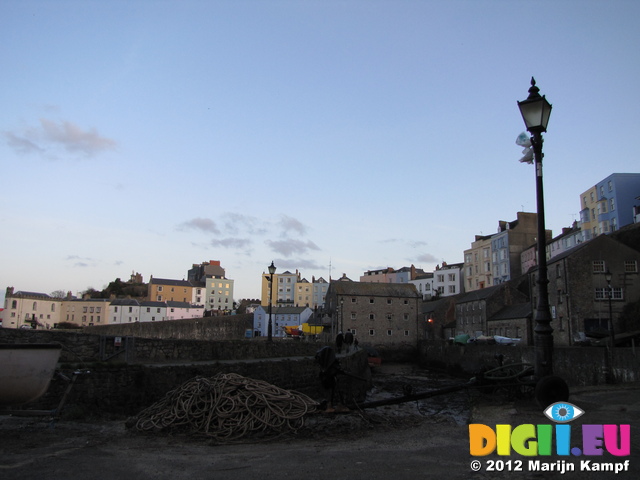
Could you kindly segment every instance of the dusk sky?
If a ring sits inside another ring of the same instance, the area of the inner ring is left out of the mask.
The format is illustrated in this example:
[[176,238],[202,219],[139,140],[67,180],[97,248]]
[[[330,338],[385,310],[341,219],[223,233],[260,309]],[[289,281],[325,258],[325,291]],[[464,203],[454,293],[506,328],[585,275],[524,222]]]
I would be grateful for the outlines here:
[[191,265],[218,259],[235,285],[235,299],[260,297],[260,276],[273,259],[279,271],[299,269],[305,278],[347,276],[356,281],[366,270],[411,265],[431,271],[438,263],[459,263],[476,236],[496,233],[499,220],[515,221],[518,211],[536,212],[534,167],[519,162],[523,149],[514,142],[524,127],[516,102],[526,98],[532,75],[553,108],[544,146],[546,225],[556,235],[579,218],[579,195],[612,173],[639,172],[640,96],[637,89],[640,76],[640,2],[632,0],[267,1],[65,1],[0,0],[0,158],[2,186],[0,269],[0,301],[6,287],[35,292],[100,290],[117,277],[127,281],[134,270],[145,277],[184,279]]

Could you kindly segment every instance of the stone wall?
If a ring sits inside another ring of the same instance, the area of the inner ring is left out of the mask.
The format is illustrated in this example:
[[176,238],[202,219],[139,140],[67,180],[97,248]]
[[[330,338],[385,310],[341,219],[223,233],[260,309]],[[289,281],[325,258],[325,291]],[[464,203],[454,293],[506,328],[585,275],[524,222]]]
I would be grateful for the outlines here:
[[209,340],[243,339],[247,330],[253,330],[253,314],[224,316],[153,322],[140,322],[124,324],[98,325],[83,328],[84,332],[102,335],[132,336],[142,338]]
[[[63,409],[64,415],[83,417],[106,414],[134,415],[161,399],[170,391],[197,377],[212,377],[220,373],[234,373],[257,380],[263,380],[284,389],[302,392],[321,403],[325,396],[319,378],[320,368],[313,357],[285,359],[266,359],[251,361],[231,361],[178,365],[95,365],[86,373],[77,376]],[[368,380],[364,382],[348,376],[340,376],[339,387],[347,396],[355,395],[360,402],[370,385],[370,373],[365,352],[360,352],[340,359],[341,368],[345,371]],[[53,409],[57,407],[69,383],[59,376],[55,376],[46,394],[30,408]],[[73,371],[62,369],[64,374],[71,378]]]
[[279,339],[269,342],[264,339],[230,340],[213,340],[209,341],[197,340],[165,339],[126,337],[122,336],[89,334],[72,331],[5,329],[0,329],[0,343],[47,343],[56,342],[63,345],[60,362],[79,364],[90,362],[141,363],[147,364],[197,362],[304,356],[312,356],[325,344],[306,340]]
[[[527,346],[479,345],[457,346],[443,342],[435,343],[422,342],[419,346],[420,363],[424,366],[443,369],[451,373],[469,377],[479,372],[498,367],[497,354],[503,355],[503,363],[526,363],[535,364],[535,348]],[[606,349],[602,347],[555,347],[553,351],[553,366],[554,374],[560,376],[571,386],[597,385],[606,383]],[[640,355],[635,348],[614,348],[613,367],[617,382],[633,382],[640,381]]]

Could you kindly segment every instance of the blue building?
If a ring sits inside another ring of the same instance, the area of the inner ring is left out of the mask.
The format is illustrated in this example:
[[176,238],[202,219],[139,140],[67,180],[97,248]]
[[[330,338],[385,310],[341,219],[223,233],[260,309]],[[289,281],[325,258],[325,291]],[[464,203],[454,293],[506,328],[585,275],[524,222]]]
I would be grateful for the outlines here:
[[610,233],[634,222],[634,208],[638,203],[637,197],[640,196],[640,173],[614,173],[599,182],[595,185],[595,191],[597,198],[597,202],[595,206],[595,216],[597,220],[597,234]]

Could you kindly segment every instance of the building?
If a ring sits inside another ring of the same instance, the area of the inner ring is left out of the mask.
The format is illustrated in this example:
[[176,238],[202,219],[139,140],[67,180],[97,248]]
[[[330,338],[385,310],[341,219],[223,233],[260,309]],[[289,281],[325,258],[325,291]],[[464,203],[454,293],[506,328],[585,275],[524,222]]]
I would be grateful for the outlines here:
[[235,309],[233,300],[234,284],[234,280],[225,278],[211,277],[206,277],[205,281],[206,297],[206,309],[210,311],[218,311],[224,313],[229,313]]
[[[537,213],[517,212],[517,219],[511,222],[499,221],[497,233],[489,236],[476,235],[475,239],[470,249],[464,251],[464,288],[467,292],[500,284],[519,277],[522,273],[522,263],[521,254],[537,241]],[[546,241],[551,240],[551,230],[546,230]]]
[[73,323],[79,326],[103,325],[108,324],[109,318],[109,307],[111,300],[99,298],[91,298],[87,297],[82,299],[63,299],[61,306],[61,313],[60,322],[66,322]]
[[[554,238],[547,244],[546,249],[547,259],[549,259],[563,253],[584,242],[585,241],[585,233],[581,228],[577,221],[569,228],[563,228],[561,234]],[[525,269],[522,273],[526,273]]]
[[450,265],[443,261],[442,266],[438,265],[433,273],[433,291],[435,295],[439,297],[456,295],[464,292],[464,284],[462,276],[463,268],[463,264],[459,263]]
[[334,281],[330,283],[326,298],[325,309],[333,332],[352,332],[364,344],[395,346],[407,345],[416,346],[419,338],[418,321],[420,296],[414,284],[405,283],[385,283]]
[[608,234],[634,222],[634,207],[638,205],[637,198],[640,193],[640,173],[614,173],[599,182],[581,194],[580,199],[581,208],[580,215],[581,224],[587,240],[601,234]]
[[493,285],[492,276],[491,251],[491,236],[475,235],[475,241],[471,243],[471,248],[464,251],[464,263],[465,291],[469,292],[472,291],[485,288]]
[[329,283],[321,277],[317,279],[312,278],[312,303],[311,307],[315,310],[322,307],[324,305],[327,292],[328,291]]
[[[280,307],[272,306],[272,337],[286,337],[284,327],[297,327],[307,322],[313,312],[311,308],[307,307],[294,307],[290,306],[284,307]],[[268,337],[269,308],[261,305],[254,312],[254,337],[264,336]]]
[[47,294],[35,292],[21,291],[14,292],[14,287],[7,287],[5,295],[5,301],[1,319],[3,328],[52,328],[60,322],[61,309],[63,299],[59,298],[54,298]]
[[172,301],[191,302],[193,297],[193,286],[189,281],[158,278],[151,277],[148,286],[148,298],[150,301],[163,302]]
[[[616,240],[608,235],[600,235],[587,242],[583,243],[551,259],[548,264],[548,289],[554,339],[556,345],[572,345],[586,336],[607,334],[612,318],[614,334],[618,334],[628,331],[630,326],[622,323],[618,318],[627,303],[640,301],[640,281],[638,269],[640,262],[640,252]],[[534,310],[537,302],[535,282],[537,269],[530,271],[532,289],[531,304]],[[612,276],[610,291],[605,275],[608,270]],[[609,309],[609,297],[611,293],[611,313]]]
[[139,319],[140,322],[144,322],[163,321],[167,319],[166,316],[167,305],[166,302],[150,301],[144,301],[140,302]]
[[108,307],[109,315],[109,324],[135,323],[140,321],[140,311],[141,307],[139,301],[132,299],[113,299]]
[[409,283],[415,285],[417,290],[421,297],[425,301],[430,300],[435,297],[436,291],[434,288],[434,273],[430,272],[416,276],[416,279],[410,281]]
[[168,301],[166,304],[166,320],[176,320],[196,318],[200,318],[204,317],[204,306],[200,305],[195,305],[188,302],[178,302]]
[[[507,282],[502,284],[465,293],[455,298],[456,335],[465,334],[475,338],[482,336],[488,336],[499,335],[501,331],[504,336],[512,336],[516,338],[521,338],[523,332],[514,327],[511,331],[503,325],[499,326],[491,324],[490,320],[506,307],[523,304],[528,304],[529,299],[527,295],[518,290],[515,282]],[[510,335],[504,335],[507,331]]]
[[408,283],[412,280],[416,280],[417,276],[425,273],[422,269],[416,268],[413,264],[409,267],[403,267],[397,270],[390,267],[379,270],[369,270],[360,277],[360,282],[377,283]]
[[[301,273],[296,269],[295,273],[288,271],[281,273],[273,273],[274,290],[272,296],[272,305],[281,307],[285,306],[308,307],[315,309],[322,307],[326,293],[328,289],[328,282],[321,277],[316,280],[314,276],[311,283],[305,278],[301,278]],[[261,282],[261,305],[267,307],[269,303],[270,292],[269,290],[270,274],[263,272]]]
[[[190,302],[197,305],[203,305],[209,311],[215,311],[228,313],[235,309],[233,297],[234,297],[234,280],[227,278],[225,269],[221,266],[221,262],[217,260],[210,260],[210,261],[192,265],[188,272],[188,281],[193,287],[193,296]],[[175,300],[186,302],[186,300]]]

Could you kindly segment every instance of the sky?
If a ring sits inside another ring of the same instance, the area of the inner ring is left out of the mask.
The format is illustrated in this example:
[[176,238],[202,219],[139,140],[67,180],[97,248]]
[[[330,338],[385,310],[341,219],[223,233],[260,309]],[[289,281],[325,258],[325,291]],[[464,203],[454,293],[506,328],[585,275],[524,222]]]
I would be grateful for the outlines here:
[[278,272],[299,270],[305,279],[347,276],[356,281],[367,270],[414,265],[429,272],[442,262],[459,263],[477,235],[496,234],[499,220],[515,221],[518,211],[536,212],[535,173],[514,141],[525,128],[516,103],[527,98],[532,75],[553,108],[544,145],[544,190],[547,228],[557,235],[579,218],[580,194],[612,173],[639,172],[637,139],[640,126],[638,83],[640,76],[640,2],[633,0],[351,0],[68,1],[0,0],[0,161],[1,195],[0,301],[6,287],[35,292],[100,290],[116,278],[128,280],[133,271],[158,278],[183,279],[192,265],[218,259],[235,285],[235,299],[260,297],[260,276],[273,260]]

